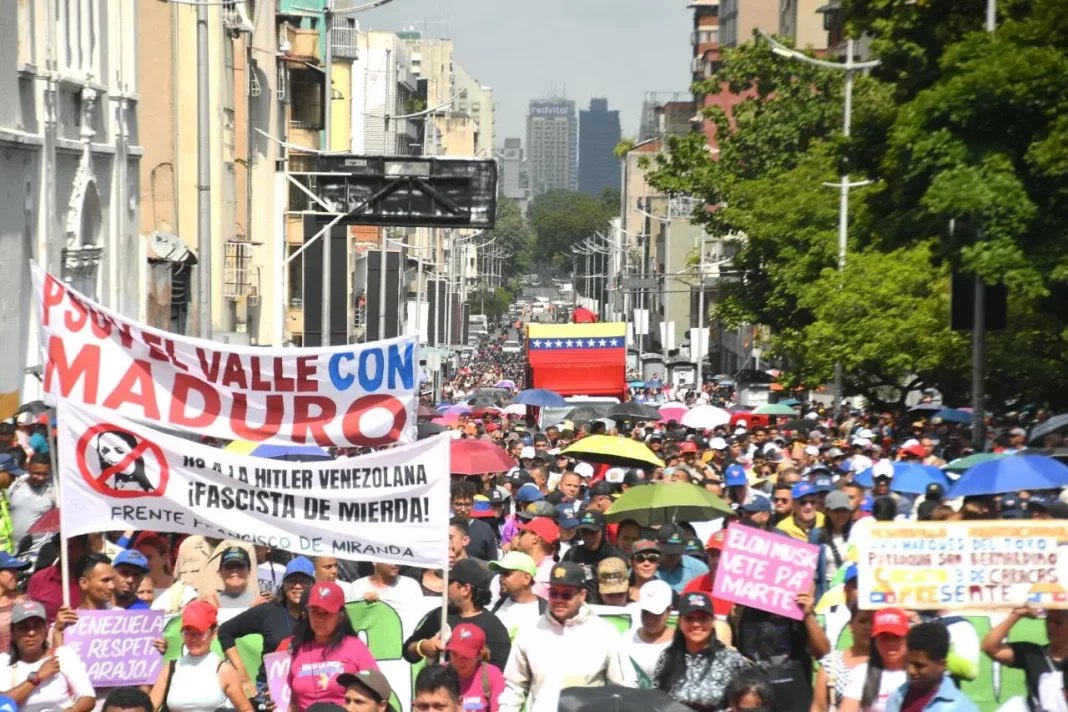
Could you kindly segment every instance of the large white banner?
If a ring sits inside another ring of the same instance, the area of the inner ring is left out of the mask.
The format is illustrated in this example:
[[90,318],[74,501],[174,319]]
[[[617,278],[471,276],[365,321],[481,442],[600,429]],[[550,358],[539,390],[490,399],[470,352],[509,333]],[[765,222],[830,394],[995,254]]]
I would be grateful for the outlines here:
[[34,265],[32,271],[44,371],[44,389],[51,403],[61,398],[118,412],[124,416],[230,440],[292,442],[325,446],[372,446],[416,440],[416,414],[420,370],[417,338],[405,337],[356,345],[299,349],[295,348],[236,346],[182,336],[134,323],[88,299]]
[[60,518],[65,537],[93,532],[127,529],[185,533],[230,538],[304,554],[440,568],[448,565],[449,471],[450,439],[438,437],[353,458],[319,462],[291,462],[244,456],[170,436],[104,411],[87,409],[60,400],[58,447],[61,488]]

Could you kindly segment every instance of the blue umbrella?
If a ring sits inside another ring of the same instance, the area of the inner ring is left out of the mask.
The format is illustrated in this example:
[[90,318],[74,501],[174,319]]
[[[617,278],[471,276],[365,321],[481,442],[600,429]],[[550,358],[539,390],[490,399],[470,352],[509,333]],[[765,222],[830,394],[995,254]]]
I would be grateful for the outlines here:
[[1068,485],[1068,466],[1050,457],[1034,455],[1001,458],[981,463],[965,471],[946,496],[950,499],[965,496],[989,495],[1010,492],[1057,489]]
[[933,415],[933,418],[938,418],[946,422],[960,423],[965,424],[970,423],[972,419],[972,414],[962,410],[950,408],[944,408]]
[[512,402],[516,404],[541,407],[565,407],[570,405],[562,396],[555,392],[547,389],[534,388],[522,391],[513,398]]
[[255,457],[295,462],[302,462],[325,461],[334,459],[326,450],[317,445],[277,444],[260,443],[256,444],[245,441],[235,441],[226,447],[226,451],[241,454],[246,454]]
[[654,379],[646,382],[645,386],[648,388],[652,388],[654,389],[663,387],[663,382],[658,379]]
[[[899,493],[916,494],[925,493],[928,485],[937,483],[948,489],[950,485],[948,480],[944,474],[938,467],[905,462],[894,462],[893,467],[894,474],[891,483],[891,490]],[[873,487],[873,468],[867,468],[855,476],[854,481],[865,487]]]
[[787,400],[778,401],[779,404],[790,406],[796,406],[801,404],[801,401],[792,398]]
[[464,414],[468,414],[472,412],[472,407],[465,405],[459,404],[446,407],[442,412],[447,414],[449,413]]
[[638,380],[628,382],[628,386],[632,388],[641,388],[645,386],[644,381]]

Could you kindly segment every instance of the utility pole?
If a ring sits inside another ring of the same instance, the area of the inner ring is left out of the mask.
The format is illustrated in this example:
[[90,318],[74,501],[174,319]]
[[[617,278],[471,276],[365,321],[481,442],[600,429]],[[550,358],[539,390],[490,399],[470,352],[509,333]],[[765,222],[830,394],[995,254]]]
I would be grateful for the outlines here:
[[[323,100],[324,108],[324,136],[323,147],[328,152],[331,148],[333,91],[332,86],[332,72],[333,54],[332,50],[333,0],[326,0],[324,11],[325,31],[324,35],[326,40]],[[331,345],[332,273],[332,227],[322,235],[322,260],[323,276],[321,318],[321,346]]]
[[199,4],[197,10],[196,22],[197,26],[197,148],[198,198],[197,202],[198,264],[198,316],[200,337],[211,340],[212,336],[212,257],[210,167],[210,105],[208,8],[206,4]]
[[[387,241],[388,227],[381,227],[381,242],[379,260],[379,290],[378,339],[386,339],[386,304],[388,271],[387,248]],[[391,91],[395,85],[395,78],[392,71],[392,48],[386,48],[386,90],[384,119],[383,150],[385,155],[393,155],[395,142],[390,140],[390,114],[395,108],[392,104],[394,96]]]

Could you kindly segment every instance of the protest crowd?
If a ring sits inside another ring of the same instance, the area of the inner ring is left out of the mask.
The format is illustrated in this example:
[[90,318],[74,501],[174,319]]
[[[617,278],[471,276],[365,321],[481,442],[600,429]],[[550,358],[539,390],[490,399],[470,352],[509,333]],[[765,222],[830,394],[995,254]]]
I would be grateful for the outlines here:
[[[891,551],[881,527],[898,526],[908,540],[925,535],[906,526],[1013,527],[1054,525],[1068,516],[1066,467],[1042,453],[1058,453],[1067,424],[1042,412],[990,416],[987,450],[972,452],[964,420],[941,417],[943,406],[925,402],[899,414],[846,408],[837,416],[820,404],[794,401],[768,413],[742,410],[727,378],[687,387],[633,382],[624,402],[600,412],[580,406],[554,422],[538,422],[537,409],[524,404],[524,357],[501,352],[503,336],[484,340],[443,387],[441,405],[424,391],[418,410],[420,440],[444,438],[452,449],[446,568],[399,565],[396,557],[305,555],[245,540],[142,529],[62,536],[56,446],[54,409],[33,403],[0,430],[0,695],[21,712],[273,710],[549,712],[558,709],[641,708],[746,712],[907,712],[981,709],[968,693],[979,677],[1023,671],[1022,694],[985,701],[983,709],[1067,710],[1068,611],[1041,602],[1064,600],[1055,555],[1005,572],[1002,581],[957,580],[967,605],[938,605],[906,595],[916,552],[908,542]],[[1043,560],[1053,568],[1024,582],[1047,584],[1053,596],[1004,601],[1022,571],[1039,569]],[[970,565],[958,557],[919,562],[939,574]],[[320,462],[391,449],[331,448]],[[987,489],[956,496],[962,484],[984,477]],[[378,612],[388,608],[407,620],[390,628]],[[979,631],[964,610],[998,621]],[[232,442],[201,438],[225,452]],[[1013,535],[977,534],[995,543]],[[880,556],[889,565],[870,575]],[[960,553],[960,541],[940,551]]]

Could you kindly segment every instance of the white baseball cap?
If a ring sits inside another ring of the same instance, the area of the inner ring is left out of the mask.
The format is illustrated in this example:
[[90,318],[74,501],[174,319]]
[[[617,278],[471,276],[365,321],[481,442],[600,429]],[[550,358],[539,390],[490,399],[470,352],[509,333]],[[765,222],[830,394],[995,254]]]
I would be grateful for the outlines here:
[[718,450],[722,450],[727,449],[728,446],[725,440],[721,437],[715,437],[711,439],[710,444],[711,449]]
[[894,472],[892,463],[885,459],[879,461],[872,466],[872,477],[878,476],[893,477]]
[[743,429],[747,427],[747,421],[744,419],[739,419],[736,424],[738,428],[742,428]]
[[819,456],[819,449],[814,446],[810,445],[805,447],[804,451],[807,455],[814,456]]
[[580,475],[584,479],[592,477],[594,473],[594,468],[589,462],[578,462],[574,468],[574,472]]
[[535,455],[535,449],[531,446],[524,446],[520,453],[520,459],[528,458],[532,459]]
[[920,445],[919,441],[915,438],[909,438],[901,445],[901,449],[907,448],[915,446]]
[[669,584],[663,580],[655,579],[644,584],[641,588],[639,594],[639,601],[640,609],[660,616],[672,606],[673,593]]

